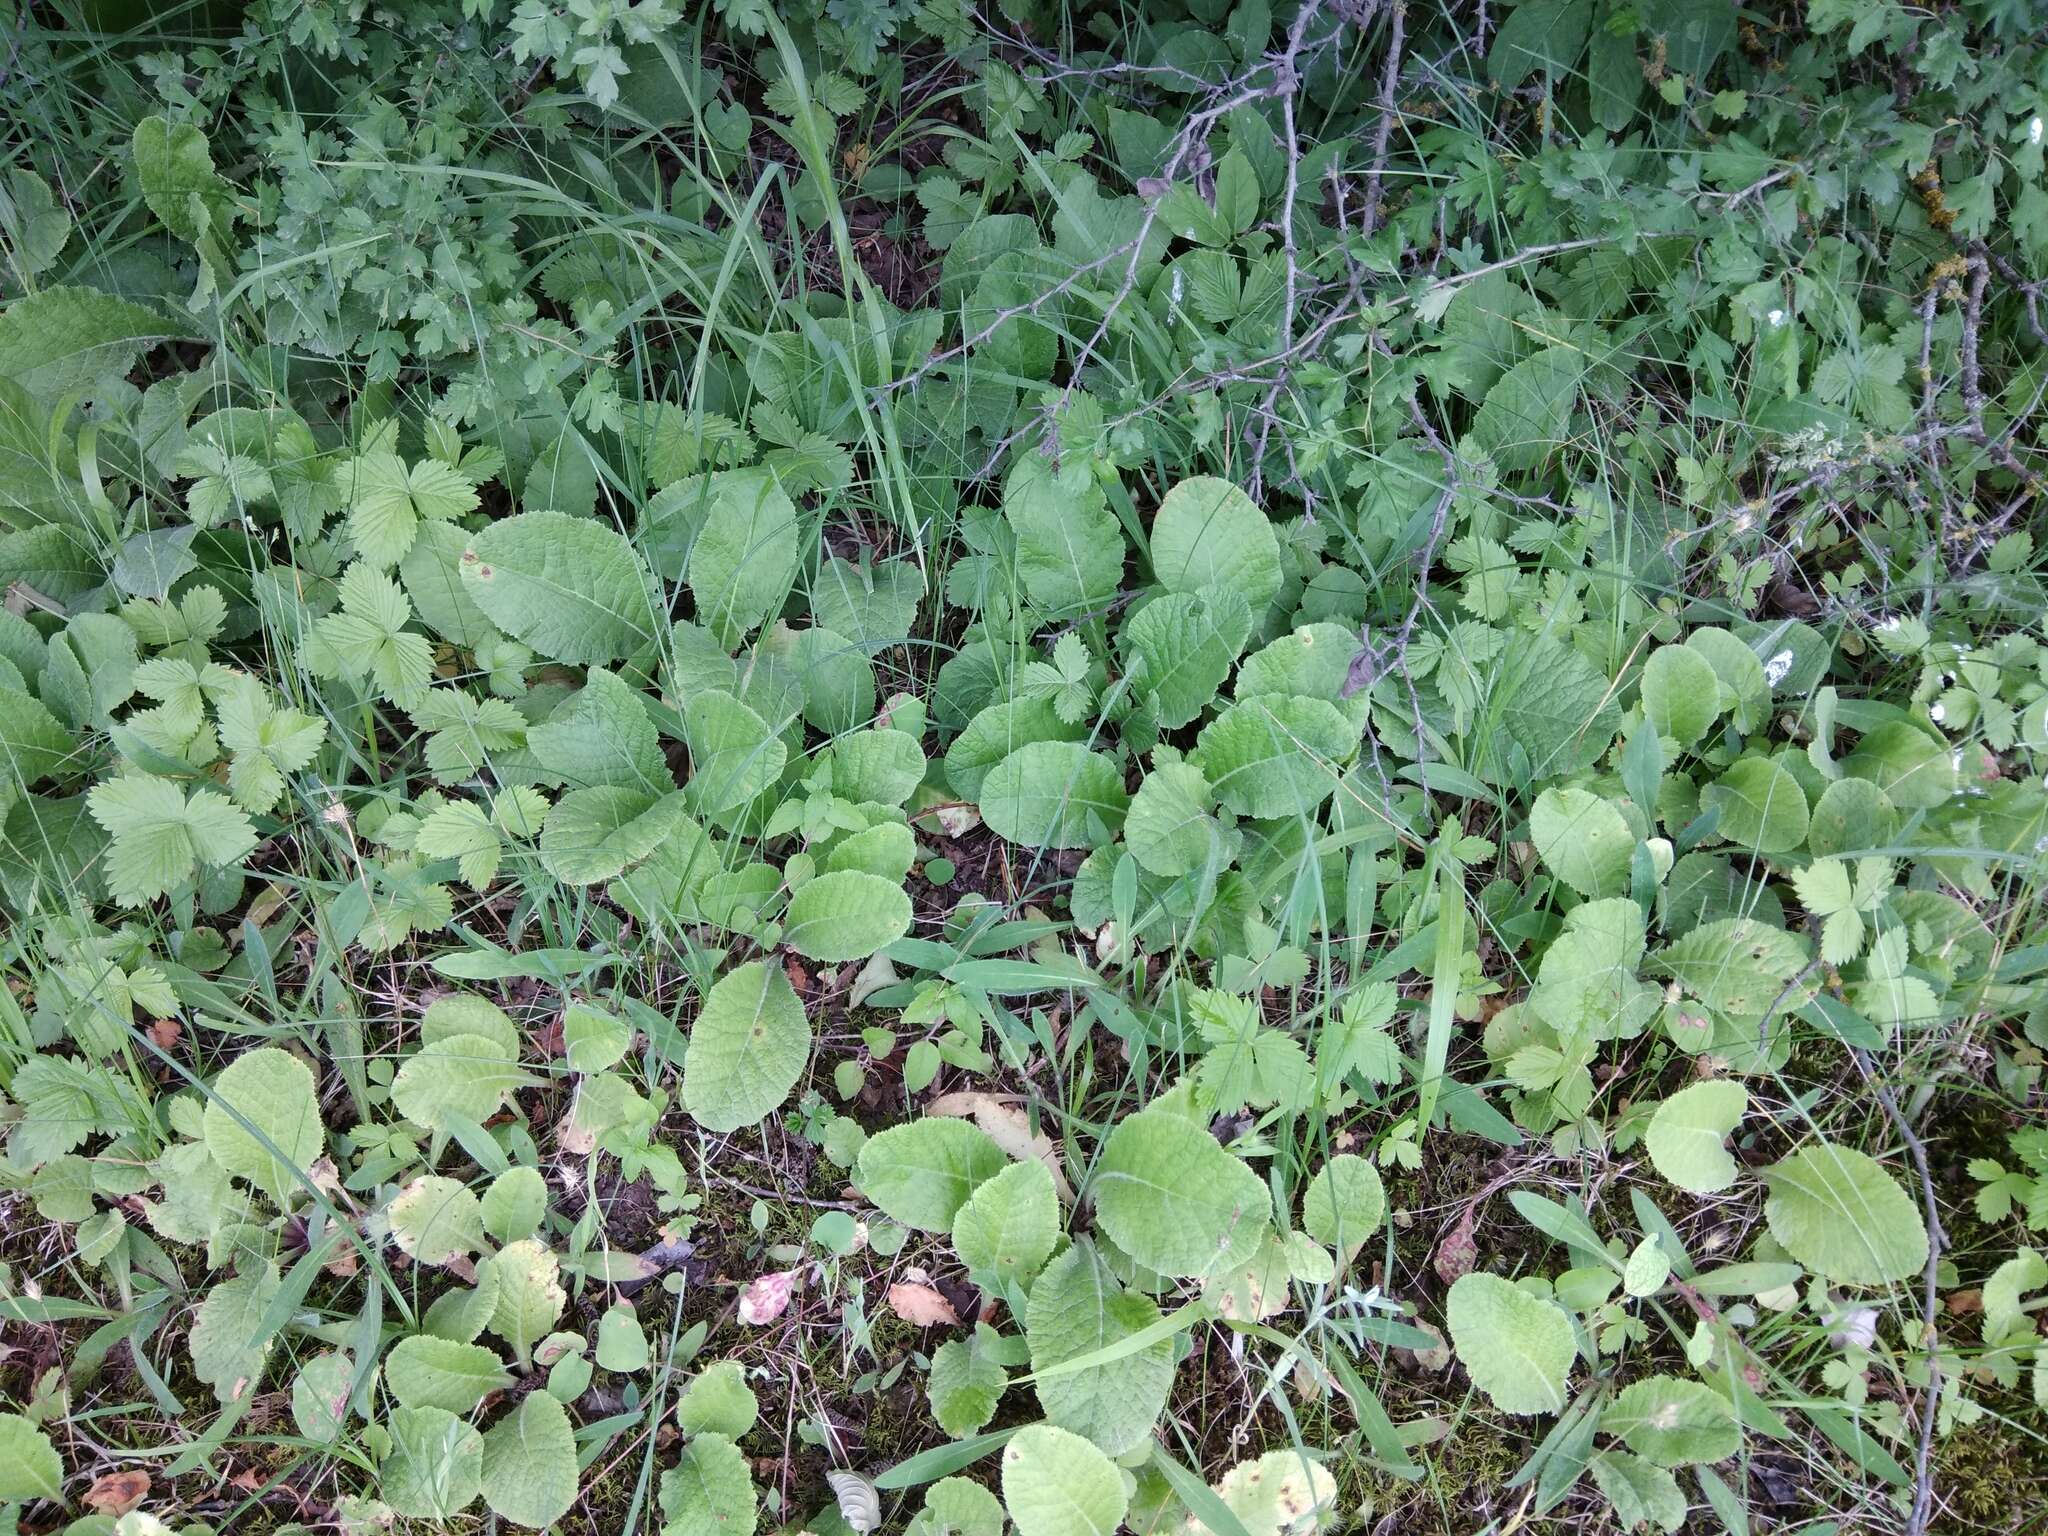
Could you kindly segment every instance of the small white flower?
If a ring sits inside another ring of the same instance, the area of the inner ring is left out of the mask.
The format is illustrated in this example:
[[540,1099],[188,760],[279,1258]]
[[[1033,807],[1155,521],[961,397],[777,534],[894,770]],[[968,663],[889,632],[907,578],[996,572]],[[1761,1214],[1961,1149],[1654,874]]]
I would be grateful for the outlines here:
[[1889,616],[1878,625],[1878,629],[1884,633],[1895,633],[1901,628],[1901,620],[1896,616]]
[[2044,835],[2036,841],[2033,847],[2033,851],[2037,854],[2048,853],[2048,835]]
[[1774,308],[1768,312],[1766,319],[1772,328],[1782,327],[1787,318],[1786,311],[1782,308]]
[[1961,748],[1956,748],[1952,754],[1952,770],[1959,773],[1963,770],[1965,751]]
[[1774,688],[1780,685],[1789,674],[1792,669],[1795,659],[1793,651],[1788,648],[1773,655],[1764,665],[1764,671],[1768,684]]
[[2033,145],[2038,145],[2042,143],[2044,135],[2044,118],[2037,113],[2030,120],[2027,127],[2027,134],[2028,142]]
[[1931,706],[1929,713],[1932,720],[1938,724],[1942,723],[1946,717],[1945,706],[1938,702]]

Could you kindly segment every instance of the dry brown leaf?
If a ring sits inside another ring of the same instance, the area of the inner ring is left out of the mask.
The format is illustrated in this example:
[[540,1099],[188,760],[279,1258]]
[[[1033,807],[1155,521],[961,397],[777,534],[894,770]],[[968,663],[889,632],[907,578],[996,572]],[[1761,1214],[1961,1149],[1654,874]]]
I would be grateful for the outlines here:
[[181,1023],[175,1018],[158,1018],[151,1021],[146,1030],[148,1037],[158,1048],[167,1053],[173,1051],[178,1044],[182,1031]]
[[927,1113],[972,1119],[1010,1157],[1019,1161],[1034,1158],[1046,1165],[1061,1201],[1071,1204],[1075,1196],[1063,1173],[1058,1144],[1043,1133],[1032,1135],[1028,1114],[1007,1097],[970,1090],[944,1094],[930,1104]]
[[136,1508],[150,1493],[152,1479],[146,1471],[135,1469],[107,1474],[99,1478],[83,1496],[83,1502],[99,1514],[117,1518]]
[[917,1326],[956,1325],[959,1320],[951,1302],[930,1286],[896,1283],[887,1288],[887,1305],[898,1317]]
[[1467,1208],[1450,1232],[1441,1240],[1434,1255],[1433,1266],[1439,1278],[1447,1285],[1475,1270],[1478,1258],[1474,1233],[1477,1205]]

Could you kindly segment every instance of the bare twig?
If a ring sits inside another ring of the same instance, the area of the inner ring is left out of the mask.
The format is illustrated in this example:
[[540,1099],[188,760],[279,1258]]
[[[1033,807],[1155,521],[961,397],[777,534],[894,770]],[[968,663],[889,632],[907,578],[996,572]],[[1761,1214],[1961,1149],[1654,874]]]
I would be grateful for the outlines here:
[[1394,0],[1391,16],[1389,45],[1383,67],[1378,104],[1379,115],[1366,187],[1363,232],[1369,238],[1378,230],[1382,206],[1383,178],[1388,157],[1391,134],[1396,115],[1396,95],[1404,42],[1405,0]]

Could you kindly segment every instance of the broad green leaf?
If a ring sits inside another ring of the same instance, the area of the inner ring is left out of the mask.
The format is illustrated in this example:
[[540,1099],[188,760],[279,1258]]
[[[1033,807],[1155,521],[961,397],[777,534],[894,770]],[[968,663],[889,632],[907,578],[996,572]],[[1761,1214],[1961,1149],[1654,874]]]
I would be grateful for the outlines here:
[[1001,1503],[988,1489],[963,1477],[944,1477],[930,1486],[919,1514],[910,1523],[906,1536],[1002,1536],[1007,1522]]
[[719,490],[710,497],[705,519],[691,550],[687,580],[695,601],[698,619],[731,651],[779,607],[788,592],[799,565],[797,507],[769,473],[740,472],[721,478]]
[[1657,1466],[1669,1467],[1718,1461],[1736,1453],[1741,1444],[1741,1430],[1728,1399],[1702,1383],[1665,1375],[1644,1378],[1623,1389],[1602,1415],[1599,1428],[1622,1439],[1629,1449]]
[[981,786],[980,807],[989,828],[1008,841],[1032,849],[1092,847],[1112,839],[1122,822],[1129,801],[1114,759],[1075,742],[1039,741],[1018,748],[989,771]]
[[1115,1465],[1086,1439],[1053,1425],[1037,1424],[1020,1429],[1003,1448],[1001,1477],[1003,1500],[1020,1536],[1112,1536],[1122,1523],[1128,1506],[1123,1480]]
[[1513,743],[1521,747],[1538,777],[1573,773],[1589,766],[1607,751],[1620,717],[1608,679],[1574,648],[1552,635],[1539,634],[1509,647],[1500,661],[1489,694],[1489,705],[1498,709],[1500,722]]
[[404,1407],[437,1407],[465,1416],[491,1392],[511,1386],[513,1378],[496,1354],[482,1346],[425,1335],[399,1340],[386,1357],[383,1369],[387,1387]]
[[313,1356],[299,1368],[290,1391],[293,1421],[301,1435],[319,1446],[333,1442],[349,1420],[351,1391],[354,1383],[354,1360],[346,1351],[329,1351]]
[[912,914],[910,899],[901,885],[873,874],[851,869],[842,869],[816,876],[796,891],[785,914],[784,943],[809,959],[835,963],[866,958],[909,932]]
[[758,1520],[758,1497],[745,1459],[732,1440],[719,1433],[703,1432],[692,1436],[674,1467],[663,1474],[659,1487],[659,1503],[664,1519],[661,1536],[753,1536]]
[[807,1064],[813,1037],[801,1003],[781,966],[756,960],[735,968],[712,986],[692,1028],[682,1084],[683,1104],[698,1124],[722,1134],[757,1122],[785,1101]]
[[685,1389],[678,1407],[678,1422],[688,1436],[708,1432],[736,1441],[752,1428],[759,1412],[758,1398],[746,1382],[744,1368],[735,1360],[720,1360],[706,1367]]
[[[1678,980],[1684,990],[1715,1011],[1739,1018],[1760,1018],[1808,962],[1808,948],[1803,938],[1749,918],[1728,918],[1700,926],[1652,957],[1655,969]],[[1796,1008],[1800,1001],[1795,991],[1781,1007]]]
[[303,1061],[276,1047],[262,1047],[242,1054],[218,1076],[204,1112],[205,1139],[211,1156],[227,1172],[249,1183],[282,1206],[299,1191],[325,1146],[313,1074]]
[[1515,364],[1491,387],[1471,426],[1473,442],[1503,471],[1532,470],[1565,446],[1586,362],[1580,349],[1557,345]]
[[1122,578],[1125,548],[1124,534],[1099,485],[1085,468],[1077,475],[1063,475],[1044,467],[1044,461],[1034,456],[1024,459],[1003,493],[1003,513],[1016,537],[1016,572],[1033,604],[1059,616],[1099,604],[1116,592]]
[[389,1212],[391,1236],[402,1250],[422,1265],[441,1265],[464,1259],[486,1246],[480,1200],[461,1182],[441,1175],[426,1175],[413,1179],[393,1200]]
[[1690,1084],[1659,1104],[1645,1132],[1645,1144],[1656,1170],[1678,1187],[1697,1194],[1715,1193],[1730,1186],[1737,1176],[1737,1165],[1722,1143],[1747,1113],[1748,1096],[1741,1084],[1723,1079]]
[[1873,783],[1892,805],[1905,809],[1935,809],[1945,804],[1958,788],[1958,768],[1948,745],[1903,719],[1883,722],[1863,736],[1841,763],[1843,773]]
[[469,1506],[482,1488],[484,1437],[472,1426],[443,1408],[399,1408],[392,1411],[388,1422],[393,1448],[380,1467],[378,1494],[397,1514],[413,1519],[447,1521]]
[[0,380],[11,379],[31,395],[47,402],[88,388],[100,380],[126,374],[144,352],[165,340],[190,338],[196,334],[189,321],[176,321],[141,305],[85,287],[51,287],[17,298],[0,313]]
[[1762,1172],[1770,1191],[1765,1213],[1772,1234],[1789,1255],[1816,1273],[1845,1285],[1883,1285],[1917,1275],[1927,1260],[1929,1238],[1920,1208],[1881,1165],[1862,1152],[1819,1139]]
[[979,1323],[969,1339],[951,1339],[933,1353],[927,1388],[934,1418],[947,1434],[958,1438],[978,1433],[992,1418],[1009,1379],[1006,1370],[991,1354],[990,1347],[995,1341],[994,1331]]
[[1111,1239],[1136,1262],[1163,1275],[1197,1277],[1222,1271],[1247,1260],[1271,1224],[1272,1199],[1261,1179],[1241,1160],[1221,1146],[1202,1124],[1170,1109],[1153,1108],[1121,1120],[1106,1140],[1090,1187],[1098,1218]]
[[1890,800],[1872,781],[1859,778],[1844,778],[1829,783],[1812,809],[1808,837],[1808,848],[1817,858],[1889,846],[1897,834],[1898,815]]
[[538,764],[575,787],[614,785],[662,794],[676,787],[643,697],[614,673],[601,668],[589,669],[583,686],[527,732],[526,743]]
[[1176,729],[1195,720],[1216,698],[1251,633],[1252,613],[1243,593],[1229,588],[1211,588],[1196,592],[1166,594],[1144,605],[1125,622],[1118,639],[1128,670],[1135,674],[1137,690],[1161,728]]
[[488,1506],[502,1519],[517,1526],[544,1531],[565,1515],[577,1500],[579,1470],[574,1435],[562,1405],[548,1392],[529,1392],[516,1409],[496,1423],[483,1437],[481,1490]]
[[1685,638],[1684,646],[1706,660],[1719,681],[1718,710],[1729,710],[1734,728],[1745,733],[1754,730],[1769,713],[1770,685],[1760,660],[1749,645],[1725,629],[1704,627],[1692,630]]
[[927,761],[916,739],[902,730],[874,729],[843,734],[832,744],[832,791],[850,801],[901,807],[924,779]]
[[14,789],[25,788],[64,769],[78,748],[74,738],[41,701],[13,686],[0,681],[0,802]]
[[1702,809],[1719,809],[1718,834],[1744,849],[1767,855],[1789,852],[1805,841],[1810,813],[1804,792],[1792,774],[1774,758],[1750,757],[1740,760],[1699,793]]
[[47,1435],[27,1418],[13,1413],[0,1413],[0,1500],[22,1500],[45,1499],[62,1502],[63,1465]]
[[208,1386],[223,1405],[247,1399],[258,1387],[276,1334],[265,1322],[282,1283],[275,1264],[249,1261],[231,1277],[215,1284],[200,1304],[187,1339],[194,1375]]
[[489,1328],[514,1349],[522,1365],[529,1360],[533,1345],[546,1336],[563,1313],[567,1298],[559,1280],[560,1266],[552,1251],[530,1238],[508,1245],[489,1262],[496,1273],[497,1297]]
[[1007,1166],[975,1188],[953,1217],[951,1231],[955,1251],[970,1271],[981,1271],[1018,1285],[1028,1284],[1050,1255],[1059,1237],[1060,1211],[1057,1192],[1047,1166],[1035,1157]]
[[391,1085],[392,1103],[408,1121],[442,1135],[450,1134],[458,1121],[481,1125],[495,1115],[514,1091],[534,1080],[507,1056],[501,1040],[483,1034],[458,1034],[437,1038],[412,1055],[400,1067]]
[[[1337,1494],[1336,1479],[1322,1463],[1301,1451],[1284,1447],[1234,1465],[1214,1487],[1213,1492],[1237,1519],[1246,1536],[1295,1536],[1322,1528],[1332,1514]],[[1225,1536],[1202,1522],[1197,1515],[1188,1522],[1189,1533]]]
[[1477,1271],[1458,1277],[1449,1293],[1445,1317],[1452,1344],[1474,1383],[1504,1412],[1520,1415],[1556,1412],[1567,1402],[1567,1383],[1577,1352],[1571,1321],[1559,1307],[1497,1276]]
[[[1110,1348],[1160,1322],[1160,1309],[1147,1297],[1124,1289],[1092,1243],[1080,1240],[1044,1269],[1032,1285],[1025,1321],[1033,1373]],[[1165,1337],[1137,1351],[1094,1366],[1038,1379],[1033,1386],[1050,1422],[1088,1438],[1109,1456],[1121,1456],[1145,1443],[1164,1408],[1174,1380],[1173,1339]]]
[[1191,761],[1206,775],[1217,800],[1237,815],[1265,819],[1304,815],[1317,809],[1333,792],[1344,767],[1361,745],[1360,733],[1337,706],[1322,698],[1262,693],[1233,704],[1203,729]]
[[230,230],[232,203],[228,187],[215,171],[206,135],[191,123],[174,123],[156,114],[137,123],[130,142],[137,185],[150,209],[176,238],[195,246],[208,236],[224,241]]
[[1531,837],[1546,865],[1572,889],[1589,898],[1619,896],[1627,890],[1636,838],[1619,810],[1610,802],[1578,788],[1546,788],[1538,798],[1530,816]]
[[1645,717],[1660,736],[1672,738],[1681,747],[1689,746],[1704,734],[1721,710],[1720,685],[1712,666],[1699,651],[1679,645],[1665,645],[1652,652],[1644,666],[1640,687]]
[[491,523],[473,538],[461,561],[464,590],[498,628],[551,659],[572,664],[605,664],[630,656],[655,641],[659,630],[652,592],[654,581],[643,560],[617,532],[595,521],[556,511],[525,512]]
[[712,817],[748,804],[775,782],[782,772],[787,752],[785,745],[756,711],[727,692],[708,691],[691,696],[683,708],[685,736],[691,752],[692,771],[685,791],[691,810]]
[[921,1231],[947,1233],[961,1207],[977,1187],[1003,1170],[1008,1160],[995,1141],[975,1125],[949,1117],[933,1117],[893,1126],[871,1137],[861,1146],[855,1179],[862,1193],[886,1214],[905,1225]]
[[1145,777],[1132,799],[1123,830],[1133,857],[1150,873],[1170,879],[1200,868],[1221,839],[1226,850],[1230,845],[1226,828],[1214,815],[1214,797],[1201,770],[1184,762],[1162,763]]
[[1355,1248],[1379,1230],[1386,1212],[1385,1192],[1379,1173],[1368,1159],[1342,1152],[1330,1158],[1316,1174],[1302,1197],[1302,1230],[1317,1241],[1342,1251]]
[[545,1218],[548,1200],[545,1179],[538,1169],[515,1165],[496,1176],[479,1201],[484,1229],[499,1243],[509,1243],[533,1236]]
[[1670,1471],[1628,1453],[1610,1449],[1595,1450],[1587,1460],[1587,1467],[1601,1493],[1606,1497],[1622,1527],[1631,1530],[1651,1523],[1667,1533],[1679,1533],[1685,1525],[1688,1508],[1686,1497]]
[[1151,565],[1160,583],[1170,593],[1225,591],[1239,595],[1255,614],[1276,597],[1282,581],[1279,541],[1267,517],[1240,487],[1215,477],[1199,476],[1180,481],[1164,496],[1155,515],[1150,538]]
[[614,878],[649,855],[686,820],[686,796],[680,791],[657,793],[621,785],[598,785],[568,792],[550,809],[539,840],[539,855],[548,872],[567,885],[587,885]]
[[995,703],[977,712],[950,745],[944,758],[947,781],[956,795],[965,800],[978,801],[989,772],[1018,749],[1035,742],[1062,741],[1079,742],[1089,734],[1086,725],[1060,720],[1049,697],[1026,697]]

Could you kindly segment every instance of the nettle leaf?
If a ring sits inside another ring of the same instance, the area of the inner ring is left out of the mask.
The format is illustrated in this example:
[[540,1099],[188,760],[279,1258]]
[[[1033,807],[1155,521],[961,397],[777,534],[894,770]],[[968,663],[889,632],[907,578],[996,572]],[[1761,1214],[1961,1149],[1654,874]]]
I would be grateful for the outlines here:
[[221,1168],[253,1185],[280,1205],[289,1204],[324,1148],[324,1129],[319,1112],[315,1080],[310,1069],[296,1057],[276,1047],[263,1047],[242,1054],[218,1076],[202,1119],[208,1151]]
[[628,657],[652,643],[659,632],[651,571],[624,538],[607,526],[557,510],[523,512],[490,524],[473,538],[460,563],[464,590],[498,628],[551,659],[572,664],[606,664]]
[[1238,815],[1262,819],[1302,816],[1314,811],[1332,794],[1344,766],[1359,749],[1361,733],[1337,706],[1325,699],[1299,695],[1259,694],[1232,705],[1202,730],[1192,761],[1206,776],[1218,801]]
[[659,1487],[659,1501],[664,1520],[661,1536],[752,1536],[758,1524],[758,1497],[744,1456],[730,1438],[713,1432],[701,1432],[690,1438],[676,1465],[663,1474]]
[[62,1499],[63,1468],[57,1453],[46,1434],[25,1417],[11,1413],[0,1413],[0,1500]]
[[970,1271],[980,1271],[1020,1285],[1028,1284],[1052,1252],[1059,1238],[1060,1206],[1052,1175],[1044,1163],[1033,1158],[1006,1167],[976,1187],[953,1217],[951,1232],[955,1251]]
[[1631,861],[1636,839],[1620,811],[1610,802],[1584,790],[1548,788],[1539,795],[1530,817],[1531,837],[1546,865],[1570,887],[1588,898],[1612,897],[1624,894],[1629,885]]
[[1720,810],[1719,835],[1752,852],[1769,855],[1788,852],[1806,841],[1810,809],[1797,779],[1776,759],[1752,757],[1739,760],[1714,782],[1700,790],[1701,808]]
[[1147,1297],[1124,1289],[1093,1244],[1081,1239],[1048,1266],[1032,1285],[1025,1319],[1035,1391],[1050,1422],[1087,1437],[1106,1454],[1119,1457],[1145,1443],[1164,1408],[1174,1380],[1173,1340],[1167,1337],[1100,1364],[1062,1374],[1046,1374],[1055,1366],[1116,1347],[1160,1321],[1160,1309]]
[[1621,1438],[1633,1452],[1656,1465],[1667,1467],[1719,1461],[1736,1453],[1741,1444],[1741,1430],[1728,1399],[1704,1384],[1670,1376],[1651,1376],[1622,1390],[1601,1416],[1600,1429]]
[[213,868],[237,863],[254,851],[258,840],[250,820],[225,796],[204,787],[187,792],[169,780],[132,773],[94,785],[86,800],[91,815],[114,839],[104,868],[109,892],[117,903],[142,905],[186,883],[200,866]]
[[735,1360],[721,1360],[708,1365],[685,1389],[678,1407],[678,1422],[688,1436],[709,1432],[737,1441],[753,1427],[759,1412],[758,1399],[746,1382],[744,1368]]
[[890,1217],[919,1231],[948,1233],[957,1213],[977,1187],[1006,1168],[1008,1159],[994,1140],[976,1126],[953,1118],[935,1117],[893,1126],[869,1138],[860,1148],[855,1181],[863,1194]]
[[1271,1224],[1272,1200],[1264,1184],[1248,1165],[1221,1146],[1202,1124],[1170,1109],[1155,1108],[1137,1113],[1120,1122],[1105,1141],[1090,1189],[1099,1220],[1111,1239],[1137,1263],[1171,1277],[1202,1277],[1246,1262]]
[[494,1425],[483,1438],[481,1492],[492,1511],[511,1524],[537,1530],[547,1530],[575,1504],[580,1476],[574,1434],[562,1405],[548,1392],[530,1392],[521,1401],[517,1409]]
[[926,1388],[935,1420],[946,1433],[957,1438],[979,1432],[990,1420],[1008,1383],[1007,1372],[991,1352],[998,1338],[987,1324],[978,1324],[970,1338],[949,1340],[934,1351]]
[[981,786],[979,801],[984,820],[1001,838],[1028,848],[1089,848],[1111,840],[1122,823],[1129,801],[1115,760],[1075,742],[1037,741],[1021,747],[991,768]]
[[1129,1507],[1123,1479],[1116,1466],[1088,1440],[1056,1426],[1037,1424],[1020,1429],[1003,1448],[1001,1474],[1003,1501],[1020,1536],[1114,1536]]
[[867,958],[910,931],[912,912],[909,896],[898,883],[856,869],[840,869],[814,877],[795,892],[784,917],[784,943],[809,959],[835,963]]
[[1738,1167],[1723,1143],[1748,1111],[1748,1094],[1740,1084],[1724,1080],[1693,1083],[1659,1104],[1645,1132],[1645,1145],[1657,1170],[1672,1183],[1692,1193],[1705,1194],[1725,1189],[1735,1181]]
[[512,1385],[513,1378],[497,1355],[482,1346],[423,1335],[400,1340],[386,1356],[383,1367],[385,1383],[395,1398],[406,1407],[436,1406],[457,1414],[467,1414],[490,1393]]
[[1377,1169],[1365,1158],[1346,1153],[1331,1157],[1312,1179],[1302,1199],[1302,1230],[1316,1241],[1342,1251],[1355,1248],[1380,1229],[1386,1210],[1384,1187]]
[[482,1489],[484,1436],[454,1413],[438,1407],[393,1409],[388,1422],[393,1447],[380,1466],[379,1496],[398,1515],[421,1520],[448,1520],[468,1507]]
[[1241,597],[1255,613],[1272,601],[1281,588],[1282,572],[1278,537],[1265,515],[1239,486],[1214,477],[1198,476],[1179,482],[1164,496],[1155,515],[1150,538],[1150,560],[1157,579],[1170,593],[1231,592]]
[[1521,1415],[1555,1412],[1567,1401],[1567,1381],[1578,1352],[1570,1319],[1562,1309],[1500,1277],[1474,1271],[1455,1280],[1447,1299],[1446,1320],[1453,1347],[1474,1383],[1504,1412]]
[[480,1204],[476,1196],[460,1181],[437,1175],[425,1175],[411,1181],[391,1202],[389,1217],[392,1238],[404,1252],[423,1265],[443,1265],[463,1259],[485,1247],[485,1233]]
[[683,1072],[682,1101],[694,1119],[708,1130],[722,1134],[759,1121],[786,1100],[808,1062],[813,1037],[800,999],[780,966],[756,960],[735,968],[712,986],[692,1028]]
[[1930,1242],[1920,1208],[1882,1166],[1864,1153],[1826,1141],[1814,1141],[1762,1173],[1770,1191],[1765,1213],[1772,1234],[1790,1255],[1815,1273],[1846,1285],[1885,1285],[1919,1273],[1926,1261]]

